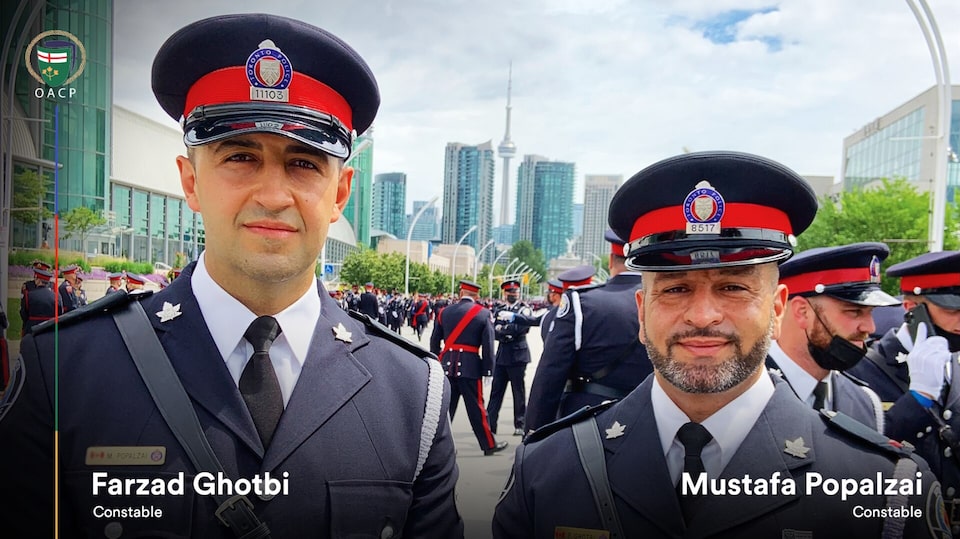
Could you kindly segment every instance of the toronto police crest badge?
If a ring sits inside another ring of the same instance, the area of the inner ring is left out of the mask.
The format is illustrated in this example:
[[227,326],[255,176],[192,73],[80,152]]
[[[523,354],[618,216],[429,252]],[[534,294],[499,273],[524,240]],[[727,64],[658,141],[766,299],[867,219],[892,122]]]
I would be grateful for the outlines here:
[[877,256],[873,256],[870,263],[869,267],[870,283],[880,283],[880,262]]
[[704,180],[696,185],[695,189],[688,194],[683,204],[683,211],[686,222],[686,233],[691,234],[721,234],[721,220],[723,216],[725,206],[723,197],[712,187],[708,181]]
[[259,44],[259,48],[249,55],[246,65],[246,75],[250,85],[250,99],[256,101],[283,102],[289,102],[289,87],[293,74],[292,66],[289,60],[274,43],[272,40],[264,40]]

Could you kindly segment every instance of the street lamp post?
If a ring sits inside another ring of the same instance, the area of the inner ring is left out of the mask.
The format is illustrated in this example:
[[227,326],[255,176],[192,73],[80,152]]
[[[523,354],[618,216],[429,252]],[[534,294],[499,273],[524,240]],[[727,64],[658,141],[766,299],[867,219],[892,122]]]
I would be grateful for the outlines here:
[[451,262],[451,295],[455,294],[455,274],[457,253],[460,246],[467,236],[473,232],[479,227],[476,225],[474,225],[464,233],[458,241],[455,247],[453,255]]
[[409,296],[410,266],[410,249],[412,234],[416,224],[419,219],[427,209],[435,204],[440,197],[437,195],[430,199],[428,203],[422,207],[412,219],[408,232],[406,240],[406,251],[405,274],[405,296]]
[[510,275],[509,274],[510,268],[512,267],[514,263],[518,262],[522,262],[520,259],[515,257],[508,264],[504,271],[504,276]]
[[475,258],[474,270],[473,275],[473,280],[476,281],[478,272],[479,265],[479,261],[484,251],[493,244],[495,243],[495,239],[491,239],[485,244],[477,254]]
[[[928,235],[930,252],[943,251],[943,232],[945,216],[947,179],[947,165],[949,152],[949,132],[951,121],[952,97],[948,64],[939,28],[926,0],[907,0],[908,5],[916,18],[923,34],[933,62],[938,91],[937,95],[939,118],[939,126],[936,137],[934,180],[931,201],[932,205]],[[918,10],[916,2],[920,4],[923,14]]]
[[510,251],[509,249],[505,250],[496,257],[490,267],[488,273],[488,287],[487,291],[491,298],[493,296],[492,289],[492,274],[497,263],[503,256],[507,255]]

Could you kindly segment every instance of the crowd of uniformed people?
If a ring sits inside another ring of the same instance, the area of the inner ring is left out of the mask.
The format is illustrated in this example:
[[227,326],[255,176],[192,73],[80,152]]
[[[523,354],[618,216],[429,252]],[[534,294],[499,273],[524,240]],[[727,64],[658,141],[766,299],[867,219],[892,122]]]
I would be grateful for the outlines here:
[[[520,298],[521,282],[505,279],[496,298],[479,298],[480,285],[461,280],[457,298],[378,290],[374,282],[328,293],[313,275],[323,238],[298,225],[333,220],[347,202],[352,169],[344,164],[354,135],[371,125],[380,93],[367,65],[348,45],[321,29],[287,18],[248,14],[201,20],[174,34],[159,51],[153,70],[154,91],[163,108],[183,125],[187,154],[177,159],[188,203],[211,224],[204,254],[157,294],[141,293],[143,276],[112,274],[106,297],[87,304],[78,267],[62,268],[59,286],[50,268],[39,262],[21,294],[24,337],[16,373],[0,407],[0,481],[8,495],[0,506],[0,521],[17,537],[50,537],[55,506],[64,536],[293,537],[459,537],[464,529],[453,494],[459,471],[449,423],[462,401],[483,456],[503,453],[509,442],[497,439],[497,420],[510,385],[516,457],[495,510],[491,533],[497,538],[702,537],[960,537],[960,326],[960,252],[928,253],[886,269],[887,278],[899,278],[901,294],[894,298],[879,287],[889,246],[870,242],[795,253],[796,239],[813,221],[818,204],[807,181],[779,163],[741,152],[701,152],[676,156],[645,167],[621,186],[609,209],[610,279],[593,283],[594,266],[573,267],[547,282],[547,308],[535,309]],[[151,501],[164,507],[165,518],[129,520],[92,517],[91,474],[98,471],[131,477],[218,472],[234,479],[268,473],[289,478],[291,495],[194,496]],[[528,334],[536,326],[545,342],[527,398]],[[725,480],[742,486],[746,476],[767,487],[753,493],[717,491]],[[843,497],[816,487],[823,479],[859,485]],[[900,486],[892,491],[867,489],[878,475]],[[54,451],[58,451],[60,500],[53,501]],[[879,324],[873,315],[900,305],[901,312]],[[410,326],[423,347],[398,335],[403,325]],[[48,320],[71,312],[56,335]],[[241,176],[246,198],[230,199]]]

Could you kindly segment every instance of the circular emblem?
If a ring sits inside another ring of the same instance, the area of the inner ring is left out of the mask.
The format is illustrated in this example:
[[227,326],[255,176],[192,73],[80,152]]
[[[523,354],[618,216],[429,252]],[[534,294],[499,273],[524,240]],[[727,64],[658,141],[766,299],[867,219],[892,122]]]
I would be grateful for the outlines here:
[[687,221],[693,223],[719,223],[724,213],[724,199],[708,182],[703,181],[698,183],[695,189],[688,194],[683,204],[683,209],[684,215]]
[[150,459],[155,462],[160,462],[163,458],[163,452],[159,450],[154,450],[150,455]]
[[567,299],[567,295],[564,294],[561,298],[561,301],[556,314],[556,318],[561,318],[569,312],[570,304],[569,300]]
[[87,58],[85,48],[78,38],[69,32],[58,30],[49,30],[41,33],[34,38],[25,49],[24,58],[27,71],[34,79],[43,84],[53,87],[58,87],[71,83],[79,77],[84,70]]
[[260,47],[249,56],[246,65],[246,75],[251,85],[259,88],[286,89],[291,82],[293,71],[289,60],[274,44],[271,40],[266,40],[260,43]]
[[880,262],[877,256],[873,256],[870,263],[869,267],[870,283],[880,283]]

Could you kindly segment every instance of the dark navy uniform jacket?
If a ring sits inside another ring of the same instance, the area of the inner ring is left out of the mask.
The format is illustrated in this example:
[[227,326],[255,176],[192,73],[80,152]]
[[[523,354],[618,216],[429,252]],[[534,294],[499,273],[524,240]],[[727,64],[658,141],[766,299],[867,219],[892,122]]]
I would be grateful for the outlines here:
[[653,370],[644,346],[639,343],[639,326],[635,294],[641,285],[640,274],[618,274],[603,284],[574,288],[565,292],[553,322],[554,328],[548,335],[531,389],[526,418],[528,429],[536,429],[587,405],[600,404],[606,397],[585,393],[563,393],[567,380],[582,374],[594,373],[619,359],[617,366],[606,376],[598,382],[626,393],[638,386]]
[[548,335],[552,328],[554,319],[558,308],[558,306],[550,306],[547,312],[542,317],[540,321],[540,331],[542,340],[545,344]]
[[80,307],[79,300],[75,293],[74,288],[68,281],[64,280],[59,286],[60,301],[60,305],[63,313],[69,312]]
[[[853,368],[879,395],[887,409],[885,432],[892,439],[908,441],[916,447],[916,452],[927,460],[942,483],[947,502],[960,499],[960,453],[943,439],[939,435],[942,425],[947,424],[955,437],[960,430],[960,365],[954,360],[948,385],[942,398],[942,404],[934,403],[928,412],[909,392],[909,370],[905,359],[907,352],[902,346],[896,336],[897,327],[888,331],[879,341],[875,342],[869,354]],[[956,522],[960,524],[960,506],[953,513]],[[955,531],[960,534],[960,527]]]
[[[484,376],[491,376],[494,364],[493,351],[494,331],[491,312],[485,308],[480,309],[453,343],[448,342],[448,338],[464,317],[476,303],[471,299],[465,298],[445,308],[435,323],[431,338],[431,352],[440,355],[441,364],[447,376],[454,378],[479,379]],[[445,352],[441,351],[446,348],[450,349]]]
[[56,300],[56,293],[51,288],[43,286],[39,287],[34,284],[33,288],[25,288],[22,293],[20,310],[20,314],[22,321],[22,325],[24,336],[28,333],[32,327],[44,321],[54,318],[57,309]]
[[360,294],[358,311],[365,314],[374,320],[377,320],[379,316],[379,303],[376,295],[370,292],[364,292]]
[[[505,367],[526,364],[531,361],[528,345],[526,337],[530,327],[538,324],[539,319],[533,315],[529,307],[525,303],[518,301],[512,304],[505,305],[494,313],[494,321],[495,337],[499,344],[497,349],[495,361],[496,365]],[[514,313],[513,321],[509,322],[499,319],[498,316],[501,311],[506,311]]]
[[[418,357],[342,311],[319,284],[321,314],[301,373],[268,449],[264,450],[251,416],[207,328],[191,288],[192,264],[165,290],[140,300],[194,407],[203,430],[227,473],[235,479],[269,472],[274,478],[289,473],[289,492],[266,501],[250,495],[255,511],[270,527],[273,539],[313,537],[461,537],[462,525],[453,497],[458,474],[447,414],[449,387],[438,369],[433,376],[432,359]],[[196,495],[190,485],[196,472],[157,409],[125,347],[111,316],[95,312],[75,324],[60,323],[59,403],[61,512],[60,527],[64,537],[103,537],[106,524],[119,520],[125,537],[233,538],[233,534],[217,522],[213,497]],[[21,343],[25,385],[0,425],[0,471],[4,492],[17,494],[0,504],[3,537],[51,537],[53,437],[54,331],[47,330]],[[97,470],[115,477],[172,479],[179,471],[186,474],[184,496],[124,498],[120,496],[92,495],[92,475]],[[84,461],[101,446],[162,447],[166,456],[162,465],[89,466]],[[93,515],[94,506],[123,507],[142,505],[163,509],[163,518],[97,519]],[[431,443],[421,448],[421,435],[427,413],[439,420]],[[442,400],[424,406],[430,379],[441,381]],[[168,303],[182,314],[163,322],[157,315]],[[352,342],[337,339],[333,327],[344,325]],[[426,459],[418,474],[416,467],[422,450]],[[98,301],[87,308],[98,311]]]
[[[652,375],[635,392],[596,416],[615,504],[626,538],[826,538],[881,537],[882,518],[855,518],[852,513],[857,505],[877,510],[886,506],[886,496],[853,496],[842,502],[839,496],[805,496],[806,473],[815,472],[826,478],[874,479],[878,471],[892,479],[896,456],[827,425],[820,416],[797,399],[787,384],[775,378],[775,392],[755,424],[723,471],[721,478],[771,478],[776,473],[797,481],[796,495],[701,495],[691,524],[686,528],[674,486],[666,464],[651,403]],[[492,535],[498,539],[554,539],[557,526],[595,530],[604,529],[580,463],[571,429],[566,428],[517,449],[514,469],[495,511]],[[905,498],[905,505],[923,509],[923,518],[908,518],[903,538],[939,537],[928,529],[927,515],[936,520],[940,514],[939,486],[929,470],[922,475],[923,495]],[[785,441],[803,439],[803,457],[785,453]],[[624,434],[614,437],[604,434],[617,421]]]

